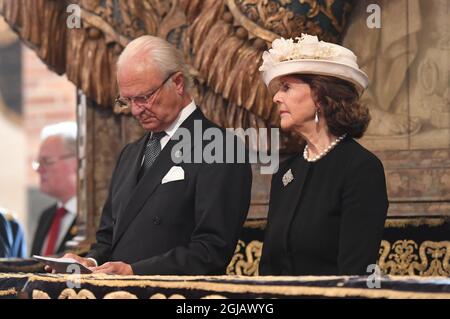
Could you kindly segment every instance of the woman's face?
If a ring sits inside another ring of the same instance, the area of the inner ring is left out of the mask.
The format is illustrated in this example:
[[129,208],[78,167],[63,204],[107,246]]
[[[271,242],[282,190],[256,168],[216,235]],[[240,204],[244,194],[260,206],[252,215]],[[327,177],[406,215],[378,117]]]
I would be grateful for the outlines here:
[[281,128],[284,130],[293,130],[304,127],[307,124],[314,123],[316,108],[315,102],[313,101],[311,89],[308,84],[297,78],[292,76],[284,76],[279,79],[279,88],[277,92],[274,96],[273,101],[278,104],[281,121]]

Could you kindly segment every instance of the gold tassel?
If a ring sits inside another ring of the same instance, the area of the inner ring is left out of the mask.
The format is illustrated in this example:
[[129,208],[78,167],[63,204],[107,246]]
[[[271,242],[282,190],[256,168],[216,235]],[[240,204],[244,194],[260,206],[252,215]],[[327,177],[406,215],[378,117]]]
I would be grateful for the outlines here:
[[206,0],[204,7],[201,14],[197,17],[192,25],[188,31],[188,38],[190,39],[191,49],[193,54],[197,53],[201,45],[206,39],[206,35],[218,19],[222,14],[224,9],[223,0]]
[[246,92],[249,88],[249,71],[251,72],[252,63],[251,59],[257,59],[258,53],[253,51],[252,48],[245,44],[239,49],[237,53],[238,59],[236,63],[230,73],[228,77],[226,77],[226,83],[223,92],[223,97],[231,100],[235,102],[239,105],[243,105],[243,92]]
[[222,93],[225,83],[224,79],[228,77],[234,65],[234,62],[238,57],[237,53],[239,49],[244,43],[244,41],[234,36],[229,36],[220,47],[210,67],[208,74],[207,82],[209,86],[213,88],[214,92],[218,93]]
[[209,70],[212,62],[223,42],[229,37],[232,32],[232,26],[220,19],[211,29],[207,36],[206,40],[199,49],[195,56],[194,63],[194,67],[196,67],[202,76],[205,78],[208,76]]
[[225,128],[227,123],[226,124],[225,118],[226,120],[225,107],[223,101],[221,97],[210,90],[208,90],[205,95],[204,102],[201,106],[202,110],[205,114],[206,117],[215,123]]

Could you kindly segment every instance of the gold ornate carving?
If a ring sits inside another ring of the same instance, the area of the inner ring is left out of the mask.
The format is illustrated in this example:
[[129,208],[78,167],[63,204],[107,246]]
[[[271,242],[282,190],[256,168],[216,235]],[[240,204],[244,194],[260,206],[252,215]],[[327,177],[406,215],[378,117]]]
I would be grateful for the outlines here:
[[[380,249],[381,253],[381,257],[379,261],[379,265],[384,272],[388,274],[403,275],[411,274],[410,271],[410,266],[412,262],[418,259],[418,256],[414,254],[414,251],[417,250],[417,245],[414,241],[410,240],[406,240],[400,241],[395,242],[392,248],[389,242],[383,240]],[[391,253],[392,250],[395,253]]]
[[[43,0],[35,3],[31,6],[24,0],[5,0],[0,3],[2,12],[10,25],[14,26],[23,40],[31,45],[48,65],[59,73],[66,73],[68,78],[89,98],[95,101],[99,106],[112,107],[114,100],[118,93],[115,77],[115,64],[119,54],[130,40],[142,34],[154,34],[167,38],[181,49],[191,65],[190,69],[198,84],[196,100],[206,116],[222,127],[260,128],[277,126],[279,119],[271,97],[260,77],[258,67],[261,63],[261,53],[267,47],[264,39],[251,37],[244,26],[236,25],[233,15],[227,11],[224,0],[172,0],[168,1],[156,0],[105,1],[89,0],[80,0],[82,23],[82,29],[59,28],[65,23],[65,7],[58,1]],[[287,150],[286,143],[297,144],[283,135],[281,143],[283,148]],[[128,109],[113,109],[118,114],[130,114]],[[25,16],[36,16],[35,20],[24,19]],[[41,25],[36,21],[47,21]],[[59,18],[50,19],[53,15]]]
[[[450,276],[450,270],[449,261],[450,257],[450,241],[435,242],[429,241],[424,241],[420,246],[412,240],[400,240],[391,245],[388,241],[382,240],[380,248],[380,254],[378,263],[384,273],[390,275],[429,276]],[[252,241],[247,245],[240,239],[236,248],[235,253],[227,269],[227,275],[237,275],[258,276],[258,269],[261,256],[262,246],[262,242],[258,241]]]
[[46,292],[36,289],[32,291],[32,299],[51,299],[49,295]]
[[67,288],[62,291],[58,297],[58,299],[96,299],[95,295],[90,291],[86,289],[81,290],[77,293],[74,289],[68,288]]
[[66,15],[62,13],[66,11],[66,5],[65,1],[38,1],[16,0],[4,0],[0,2],[0,12],[6,20],[20,36],[25,43],[31,46],[40,58],[47,63],[48,66],[58,74],[63,74],[65,70],[66,60],[66,47],[60,44],[66,43],[66,28],[60,26],[66,26]]
[[[277,38],[279,38],[277,34],[266,29],[260,26],[256,23],[245,16],[240,10],[237,5],[235,0],[227,0],[227,5],[235,20],[241,25],[246,28],[249,32],[258,37],[268,42],[271,42]],[[246,1],[244,0],[244,5],[247,4],[248,0]],[[260,9],[260,5],[256,8]],[[258,19],[257,12],[256,14],[255,14]],[[253,11],[251,15],[253,17]],[[240,2],[242,1],[237,1]]]
[[[317,0],[298,0],[302,4],[309,4],[311,8],[307,15],[309,18],[316,17],[320,13],[322,13],[329,18],[334,28],[339,32],[343,32],[346,25],[347,25],[346,18],[347,14],[344,14],[342,23],[339,23],[333,13],[332,8],[336,0],[331,0],[325,1],[324,5],[320,5]],[[347,13],[352,9],[349,3],[344,3],[343,11]]]
[[338,42],[338,38],[322,28],[317,21],[311,20],[321,13],[327,17],[337,32],[342,33],[347,23],[346,17],[353,7],[348,3],[344,3],[343,9],[344,13],[342,23],[339,22],[333,12],[332,7],[336,1],[333,0],[327,1],[323,4],[319,4],[318,0],[299,0],[299,4],[307,4],[311,7],[306,15],[295,14],[285,6],[291,4],[291,0],[278,1],[268,0],[264,1],[252,0],[227,0],[227,4],[235,19],[250,32],[254,35],[269,42],[280,36],[286,37],[293,37],[298,36],[302,33],[307,33],[317,35],[324,41]]
[[216,294],[211,294],[213,295],[208,295],[201,298],[202,299],[229,299],[224,296]]
[[293,12],[280,5],[280,3],[272,0],[267,1],[245,0],[229,0],[228,3],[233,2],[239,7],[240,11],[244,13],[247,18],[259,25],[261,30],[270,30],[275,33],[270,32],[274,36],[264,40],[272,41],[280,35],[286,37],[292,36],[292,25],[289,23],[295,16]]
[[17,291],[13,288],[5,290],[0,290],[0,297],[11,296],[15,296],[17,295]]
[[[414,263],[414,268],[420,270],[420,275],[427,276],[449,276],[450,274],[449,264],[450,250],[450,242],[436,242],[426,241],[421,244],[419,250],[419,254],[421,263]],[[428,263],[429,258],[430,262]]]
[[227,269],[226,273],[229,275],[237,275],[258,276],[259,260],[260,262],[262,247],[262,243],[259,241],[252,241],[246,245],[242,240],[239,240],[238,244],[236,248],[235,253]]
[[131,293],[124,291],[117,291],[115,292],[109,293],[105,295],[103,299],[137,299],[139,298],[135,295]]
[[417,217],[415,218],[389,218],[385,223],[385,227],[390,228],[395,228],[416,227],[423,226],[425,225],[431,227],[435,227],[443,225],[446,221],[446,218],[433,218],[429,217],[423,218]]
[[81,8],[81,14],[85,23],[90,27],[94,27],[101,31],[109,43],[115,42],[119,44],[123,47],[125,47],[129,41],[128,38],[116,32],[112,26],[108,24],[99,16],[90,12],[90,11]]
[[266,46],[261,39],[250,40],[246,29],[239,26],[235,28],[233,15],[225,10],[224,0],[206,2],[201,12],[192,24],[188,26],[186,41],[184,48],[186,56],[195,70],[194,75],[200,85],[199,97],[200,105],[206,116],[219,125],[226,127],[258,128],[276,125],[278,120],[271,97],[260,77],[258,67],[261,63],[261,55]]
[[383,240],[380,249],[380,253],[379,264],[383,272],[390,275],[405,275],[436,276],[450,276],[449,262],[450,254],[450,241],[444,241],[439,242],[425,241],[419,247],[416,242],[409,240],[400,240],[391,245],[388,241]]
[[[73,289],[67,288],[62,291],[58,297],[58,299],[98,299],[92,292],[86,289],[81,289],[78,293]],[[106,294],[102,299],[139,299],[135,294],[122,290]],[[155,293],[148,299],[186,299],[186,297],[180,294],[174,294],[167,296],[161,293]],[[35,289],[32,293],[32,299],[51,299],[47,292]],[[227,299],[225,296],[217,294],[211,294],[200,298],[203,299]],[[0,291],[0,296],[15,295],[18,293],[14,289],[10,289],[5,291]]]
[[175,294],[171,295],[168,297],[165,295],[161,293],[156,293],[149,298],[152,299],[186,299],[185,297],[179,294]]
[[[373,289],[337,286],[318,287],[313,284],[324,280],[337,280],[344,284],[353,277],[347,276],[311,276],[293,277],[273,276],[255,277],[250,279],[246,276],[125,276],[103,275],[81,275],[80,284],[101,287],[101,291],[108,289],[112,292],[138,288],[149,290],[152,297],[166,299],[169,295],[163,294],[168,290],[175,292],[197,291],[205,294],[204,298],[212,297],[218,298],[228,294],[240,294],[244,297],[260,297],[264,295],[271,295],[275,297],[299,297],[303,296],[334,297],[401,298],[450,298],[450,294],[442,290],[433,288],[429,291],[421,292],[390,289],[386,288],[378,289]],[[48,284],[65,284],[71,275],[28,275],[24,275],[31,282],[38,282],[41,288]],[[409,278],[392,278],[396,281],[410,281],[419,285],[424,284],[425,290],[430,282],[428,278],[414,276]],[[48,293],[34,289],[31,295],[35,297],[39,295],[49,299]],[[434,283],[448,285],[447,278],[433,278]],[[292,284],[298,280],[300,284]],[[187,296],[175,294],[183,298]],[[409,284],[406,288],[413,288]],[[0,277],[6,277],[1,273]],[[13,274],[9,277],[17,277]],[[22,291],[27,292],[26,287]],[[47,287],[51,289],[53,285]]]
[[249,219],[245,221],[244,226],[246,228],[255,229],[259,229],[263,230],[265,229],[267,224],[267,220],[265,219]]
[[[67,288],[62,291],[58,297],[58,299],[98,299],[92,292],[86,289],[81,289],[78,293],[73,289]],[[122,290],[106,294],[102,299],[139,299],[135,294]],[[155,293],[148,299],[186,299],[186,297],[180,294],[174,294],[167,296],[161,293]],[[40,290],[34,289],[32,295],[32,299],[50,299],[50,296],[45,292]],[[200,299],[227,299],[223,296],[218,294],[211,294],[203,297]],[[12,295],[16,295],[16,291],[13,289],[5,291],[0,291],[0,296]]]

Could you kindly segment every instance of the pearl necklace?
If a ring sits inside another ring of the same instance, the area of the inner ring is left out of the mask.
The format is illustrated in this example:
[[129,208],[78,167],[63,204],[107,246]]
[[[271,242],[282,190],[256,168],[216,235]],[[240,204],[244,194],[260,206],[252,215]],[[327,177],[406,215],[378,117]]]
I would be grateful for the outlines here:
[[319,154],[313,158],[311,159],[309,159],[308,154],[308,145],[305,146],[303,154],[304,159],[309,162],[315,162],[322,158],[323,157],[329,152],[340,142],[345,138],[347,134],[345,134],[339,137],[334,141],[324,150]]

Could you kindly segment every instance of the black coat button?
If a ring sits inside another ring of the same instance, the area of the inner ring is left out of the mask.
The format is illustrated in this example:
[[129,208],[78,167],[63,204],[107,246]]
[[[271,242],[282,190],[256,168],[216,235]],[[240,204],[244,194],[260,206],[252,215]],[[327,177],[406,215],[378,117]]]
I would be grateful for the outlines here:
[[114,218],[112,224],[113,222],[114,227],[116,224],[116,219]]
[[155,225],[159,225],[161,224],[161,220],[160,217],[156,216],[153,218],[153,224]]

